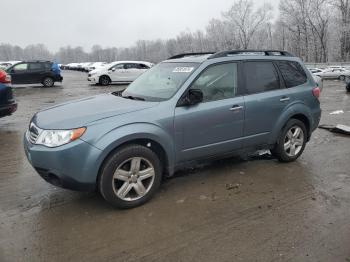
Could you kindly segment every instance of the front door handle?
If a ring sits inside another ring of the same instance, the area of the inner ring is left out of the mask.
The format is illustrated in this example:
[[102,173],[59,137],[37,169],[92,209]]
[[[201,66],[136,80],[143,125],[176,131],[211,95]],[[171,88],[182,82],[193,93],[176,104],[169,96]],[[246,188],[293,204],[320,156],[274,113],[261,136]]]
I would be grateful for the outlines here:
[[281,102],[289,101],[291,99],[288,97],[283,97],[280,99],[280,103]]
[[244,108],[242,107],[244,106],[235,105],[231,107],[230,110],[231,111],[238,111]]

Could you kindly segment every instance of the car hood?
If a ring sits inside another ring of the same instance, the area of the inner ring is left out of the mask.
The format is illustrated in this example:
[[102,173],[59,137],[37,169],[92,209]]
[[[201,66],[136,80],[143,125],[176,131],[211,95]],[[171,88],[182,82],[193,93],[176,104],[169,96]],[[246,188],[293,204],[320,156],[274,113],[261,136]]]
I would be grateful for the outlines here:
[[69,129],[76,128],[88,125],[93,122],[106,118],[137,111],[155,106],[160,102],[149,102],[126,99],[110,94],[104,94],[68,102],[51,107],[39,112],[34,116],[32,121],[39,127],[43,129]]

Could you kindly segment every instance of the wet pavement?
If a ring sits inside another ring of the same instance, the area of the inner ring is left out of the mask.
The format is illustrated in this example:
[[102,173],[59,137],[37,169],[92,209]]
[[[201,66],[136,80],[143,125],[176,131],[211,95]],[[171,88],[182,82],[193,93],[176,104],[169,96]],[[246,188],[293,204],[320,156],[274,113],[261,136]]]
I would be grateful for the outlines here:
[[[22,136],[33,114],[40,109],[68,100],[123,89],[124,86],[101,87],[89,85],[85,73],[64,71],[64,83],[48,89],[38,86],[16,87],[15,93],[20,109],[12,116],[0,119],[0,261],[345,261],[350,261],[350,137],[319,129],[315,132],[302,157],[294,163],[282,164],[273,159],[258,157],[248,161],[235,158],[218,161],[178,172],[173,178],[165,180],[159,192],[148,204],[132,210],[117,210],[110,207],[98,194],[73,192],[51,186],[40,178],[26,160],[22,147]],[[321,124],[341,124],[350,125],[350,94],[346,94],[344,85],[337,81],[327,81],[321,99],[323,113]],[[335,110],[344,110],[342,114],[330,115]]]

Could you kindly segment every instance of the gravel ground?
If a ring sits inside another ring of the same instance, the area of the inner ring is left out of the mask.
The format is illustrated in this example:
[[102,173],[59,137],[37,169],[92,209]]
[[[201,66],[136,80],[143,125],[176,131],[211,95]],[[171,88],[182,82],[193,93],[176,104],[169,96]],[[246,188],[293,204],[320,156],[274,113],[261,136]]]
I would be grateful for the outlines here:
[[[22,136],[33,114],[40,109],[68,100],[122,89],[126,87],[115,85],[109,87],[93,86],[86,81],[86,73],[64,71],[64,83],[51,88],[42,88],[38,86],[19,86],[14,88],[19,105],[18,111],[12,116],[0,119],[0,261],[328,261],[350,262],[350,138],[320,129],[316,130],[302,157],[294,163],[282,164],[275,160],[264,157],[249,160],[229,159],[214,162],[178,172],[173,178],[166,180],[153,200],[142,207],[122,211],[111,208],[98,194],[73,192],[51,186],[40,178],[26,160],[22,146]],[[350,124],[350,95],[345,93],[344,85],[338,81],[326,81],[321,100],[323,113],[321,124]],[[331,115],[334,110],[344,110],[343,114]]]

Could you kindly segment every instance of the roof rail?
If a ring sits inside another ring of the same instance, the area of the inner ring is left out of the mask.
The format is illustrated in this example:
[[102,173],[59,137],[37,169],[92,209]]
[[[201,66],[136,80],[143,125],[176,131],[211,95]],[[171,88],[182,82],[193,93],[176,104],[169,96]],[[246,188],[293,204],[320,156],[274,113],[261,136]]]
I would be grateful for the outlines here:
[[226,51],[218,52],[210,56],[208,59],[212,59],[222,57],[224,57],[236,55],[257,55],[258,53],[262,55],[269,56],[285,56],[294,57],[294,55],[286,51],[276,50],[233,50],[229,51]]
[[31,63],[36,62],[52,62],[48,60],[26,60],[22,62],[33,62]]
[[195,52],[191,53],[184,53],[173,56],[167,59],[169,60],[183,58],[189,56],[195,56],[208,55],[212,55],[216,53],[214,52]]

